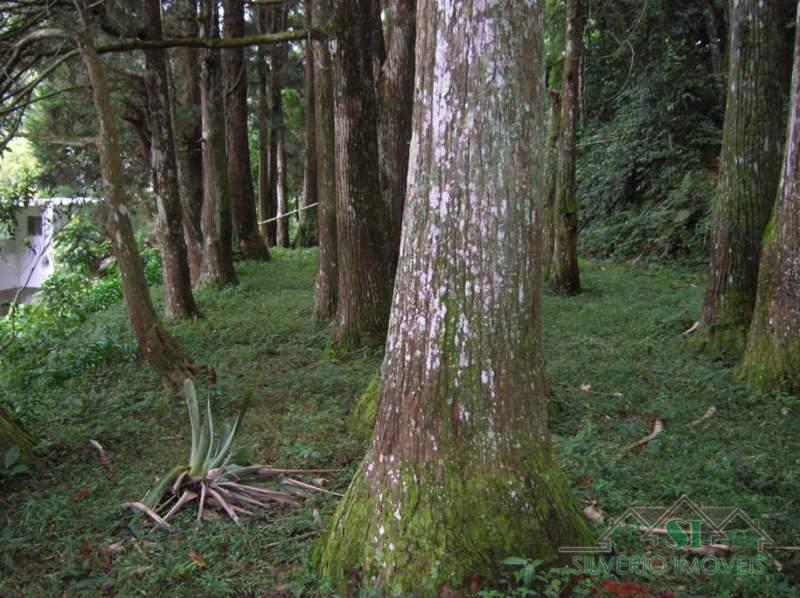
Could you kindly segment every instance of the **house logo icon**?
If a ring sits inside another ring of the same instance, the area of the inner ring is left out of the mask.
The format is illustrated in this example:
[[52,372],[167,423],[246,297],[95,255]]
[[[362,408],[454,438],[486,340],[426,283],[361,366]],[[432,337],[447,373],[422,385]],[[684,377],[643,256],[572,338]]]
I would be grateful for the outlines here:
[[614,519],[593,546],[564,546],[559,549],[561,553],[613,554],[613,535],[620,529],[635,529],[642,533],[642,542],[654,547],[665,547],[682,552],[702,554],[710,550],[728,550],[737,545],[736,539],[745,536],[756,542],[758,551],[762,552],[776,543],[761,527],[759,523],[737,507],[700,507],[685,494],[669,507],[628,507],[621,516]]

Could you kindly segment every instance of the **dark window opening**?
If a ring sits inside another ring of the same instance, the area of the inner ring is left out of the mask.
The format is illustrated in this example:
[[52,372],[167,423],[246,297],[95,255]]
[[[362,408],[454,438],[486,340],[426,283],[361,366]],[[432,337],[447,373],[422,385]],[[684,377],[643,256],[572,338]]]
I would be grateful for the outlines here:
[[42,220],[42,216],[28,216],[27,223],[27,230],[28,236],[42,236],[43,229]]

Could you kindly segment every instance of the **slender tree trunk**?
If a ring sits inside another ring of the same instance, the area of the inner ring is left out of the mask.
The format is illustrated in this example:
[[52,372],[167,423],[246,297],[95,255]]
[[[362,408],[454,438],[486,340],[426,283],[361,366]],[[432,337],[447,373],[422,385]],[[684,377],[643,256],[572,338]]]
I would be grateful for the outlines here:
[[546,394],[540,330],[540,223],[537,207],[542,190],[543,140],[543,3],[486,0],[477,11],[467,3],[419,0],[417,23],[417,88],[405,223],[372,445],[338,509],[322,547],[321,571],[341,594],[349,577],[385,593],[448,596],[462,595],[476,579],[497,580],[504,557],[516,554],[547,560],[558,556],[558,546],[578,546],[590,536],[552,452],[546,420]]
[[[264,222],[275,215],[274,205],[271,200],[270,166],[271,162],[271,115],[268,91],[269,74],[267,63],[267,55],[262,45],[257,48],[257,73],[258,77],[257,96],[257,118],[259,149],[258,176],[259,182],[258,196],[259,218],[260,222],[259,229],[264,240],[270,246],[274,246],[276,241],[276,222]],[[260,33],[266,33],[270,31],[268,6],[258,5],[256,11],[258,28]]]
[[186,378],[191,378],[197,369],[187,359],[176,341],[167,331],[155,312],[145,277],[142,261],[137,249],[127,206],[128,201],[123,184],[123,169],[117,131],[110,98],[110,93],[103,66],[96,53],[88,33],[84,32],[78,36],[79,51],[86,68],[93,91],[93,99],[99,122],[98,150],[106,204],[104,226],[112,244],[112,249],[118,263],[125,302],[140,352],[161,378],[165,386],[173,390],[179,388]]
[[[202,55],[201,78],[201,107],[203,131],[203,155],[204,199],[202,211],[202,225],[204,241],[204,255],[203,282],[219,286],[237,284],[238,280],[234,269],[232,250],[232,232],[226,155],[223,92],[220,74],[220,52],[213,50],[205,50]],[[217,6],[215,0],[202,0],[202,35],[212,38],[219,36]]]
[[548,120],[545,152],[543,203],[542,215],[543,227],[543,251],[542,260],[544,271],[544,279],[549,281],[551,268],[553,261],[555,238],[555,209],[557,181],[558,145],[560,130],[561,106],[561,98],[559,92],[549,88],[549,97]]
[[[174,55],[173,68],[175,87],[174,123],[179,186],[183,210],[184,235],[190,269],[192,283],[196,284],[202,278],[203,254],[203,242],[201,217],[204,193],[203,184],[202,127],[199,79],[197,75],[199,71],[198,49],[190,48],[177,48]],[[197,14],[197,0],[184,0],[179,6],[181,11],[178,23],[179,31],[182,36],[191,37],[198,35]]]
[[576,145],[578,110],[579,75],[584,27],[583,0],[566,0],[566,43],[561,104],[560,130],[557,142],[557,170],[554,209],[553,259],[550,270],[550,284],[554,290],[568,294],[577,294],[581,290],[577,255],[578,213],[576,181],[576,167],[577,149]]
[[[153,173],[158,213],[157,228],[163,270],[165,311],[168,319],[197,316],[198,312],[191,289],[191,280],[183,229],[183,212],[180,198],[172,118],[171,96],[165,50],[145,51],[146,81],[151,137],[151,165]],[[145,0],[145,25],[148,39],[157,40],[162,39],[161,8],[160,0]]]
[[785,4],[780,1],[741,0],[732,6],[730,25],[727,100],[718,183],[712,207],[712,228],[710,248],[710,274],[703,305],[702,322],[709,337],[708,350],[713,353],[740,353],[744,346],[755,302],[762,237],[774,203],[779,179],[783,136],[786,81],[784,32]]
[[748,344],[739,373],[754,387],[767,390],[784,390],[791,393],[800,393],[800,10],[797,21],[792,84],[792,96],[782,177],[772,219],[763,238],[763,248],[758,280],[758,291]]
[[373,74],[372,44],[365,43],[374,33],[375,23],[372,0],[334,0],[334,27],[337,55],[334,61],[334,91],[337,187],[338,303],[333,335],[335,344],[346,349],[369,344],[379,344],[385,341],[392,287],[391,262],[388,253],[387,233],[390,229],[389,215],[382,198],[379,173],[377,121],[378,111]]
[[[246,259],[266,260],[270,258],[269,250],[257,231],[256,203],[251,170],[248,135],[247,82],[247,71],[244,59],[244,48],[234,48],[223,51],[223,84],[226,96],[226,135],[228,176],[230,187],[230,199],[233,227],[238,239],[238,247]],[[224,12],[223,21],[225,37],[230,38],[242,37],[245,32],[244,21],[244,0],[225,0],[223,4]]]
[[[303,189],[299,208],[304,208],[317,202],[316,129],[316,123],[314,111],[315,101],[315,93],[313,47],[314,42],[308,40],[305,45],[304,64],[304,139],[305,143],[304,152],[304,166]],[[318,215],[317,208],[308,208],[299,213],[299,222],[295,244],[299,247],[315,246],[318,242]],[[311,0],[304,0],[305,26],[308,31],[313,27],[312,18],[313,9]]]
[[[315,90],[314,97],[314,107],[317,130],[316,138],[317,187],[319,226],[319,259],[315,282],[315,294],[314,313],[317,318],[323,320],[330,320],[335,316],[338,296],[336,182],[335,139],[333,98],[332,65],[329,42],[324,41],[313,41]],[[312,0],[312,20],[314,27],[322,29],[329,27],[332,13],[331,0]]]
[[386,0],[385,5],[388,30],[386,57],[380,70],[378,84],[380,107],[379,137],[381,186],[385,203],[391,215],[391,227],[389,236],[391,263],[391,274],[393,278],[399,253],[404,203],[405,199],[414,96],[414,81],[416,22],[416,0]]
[[706,27],[713,71],[716,79],[719,84],[724,86],[724,70],[721,47],[721,40],[718,33],[716,13],[712,0],[705,0],[703,12],[706,23]]
[[[288,204],[286,184],[285,131],[282,96],[285,64],[287,59],[287,47],[281,43],[270,47],[271,78],[271,111],[270,180],[270,195],[274,212],[273,216],[280,216],[288,211]],[[271,14],[271,32],[283,31],[286,27],[287,15],[287,8],[283,5],[277,5],[270,8]],[[276,221],[276,234],[275,245],[283,247],[290,247],[288,218],[282,217]]]

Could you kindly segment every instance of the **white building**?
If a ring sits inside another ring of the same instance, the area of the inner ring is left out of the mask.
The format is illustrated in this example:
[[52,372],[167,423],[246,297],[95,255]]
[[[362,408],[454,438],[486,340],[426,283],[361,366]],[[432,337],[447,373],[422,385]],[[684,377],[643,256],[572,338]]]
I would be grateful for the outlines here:
[[54,236],[79,206],[93,200],[83,198],[47,198],[32,200],[29,205],[18,209],[16,219],[16,230],[10,231],[0,224],[0,314],[5,313],[5,309],[16,297],[19,302],[30,302],[47,278],[54,271],[53,244]]

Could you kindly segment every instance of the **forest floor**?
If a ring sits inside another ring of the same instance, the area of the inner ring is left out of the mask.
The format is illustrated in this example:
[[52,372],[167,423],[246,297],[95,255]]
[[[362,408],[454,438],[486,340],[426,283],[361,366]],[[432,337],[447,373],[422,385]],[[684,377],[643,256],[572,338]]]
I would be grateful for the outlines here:
[[[278,507],[244,519],[240,528],[223,519],[197,525],[191,509],[176,518],[174,532],[154,528],[119,505],[141,498],[157,477],[185,459],[189,451],[188,420],[183,400],[166,400],[153,374],[135,357],[134,346],[121,305],[92,316],[42,367],[62,367],[88,346],[108,347],[101,365],[76,365],[60,384],[22,389],[8,401],[23,408],[28,425],[41,436],[34,473],[5,480],[0,498],[0,596],[164,595],[175,596],[267,596],[318,595],[321,591],[309,563],[317,534],[335,507],[335,496],[311,495],[300,508]],[[577,501],[596,501],[607,519],[597,532],[630,506],[668,506],[685,493],[701,505],[734,506],[755,517],[779,545],[800,545],[800,398],[786,395],[754,395],[732,379],[730,366],[696,353],[688,330],[699,312],[704,276],[698,270],[583,261],[584,293],[574,299],[545,294],[543,324],[548,377],[551,389],[550,424]],[[170,326],[195,361],[215,367],[217,385],[199,384],[200,399],[211,395],[216,414],[230,416],[244,392],[254,390],[254,400],[237,441],[241,459],[283,467],[342,469],[328,480],[326,488],[343,492],[365,447],[345,431],[345,416],[380,364],[379,353],[361,352],[342,360],[325,357],[329,331],[311,318],[315,251],[276,252],[271,264],[239,264],[240,287],[224,290],[203,289],[197,294],[205,319]],[[800,554],[776,552],[761,575],[705,574],[616,576],[604,571],[580,584],[611,595],[796,595],[800,577]],[[638,449],[625,449],[651,431],[657,418],[664,431]],[[545,583],[575,582],[576,576],[550,573]],[[88,440],[97,440],[109,454],[105,465]],[[618,549],[641,546],[638,532]],[[111,554],[107,547],[117,544],[123,548]]]

